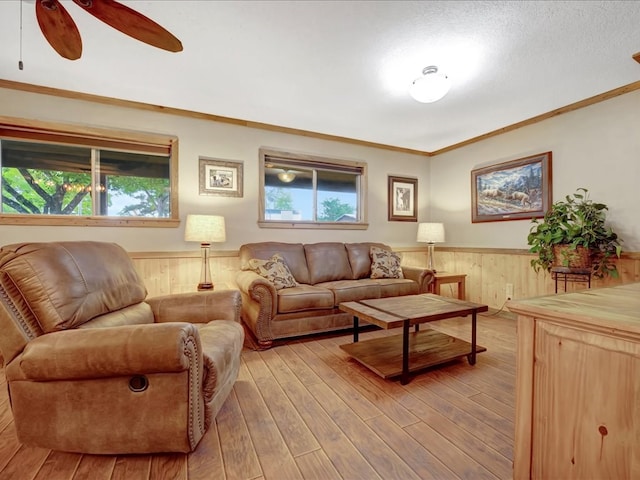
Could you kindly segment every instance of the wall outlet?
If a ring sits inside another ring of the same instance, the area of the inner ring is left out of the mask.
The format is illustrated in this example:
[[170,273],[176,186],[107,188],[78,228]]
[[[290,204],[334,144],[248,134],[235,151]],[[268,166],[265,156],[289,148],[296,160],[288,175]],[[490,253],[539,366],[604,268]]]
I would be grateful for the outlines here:
[[506,300],[512,300],[513,298],[513,284],[511,283],[507,283],[506,286]]

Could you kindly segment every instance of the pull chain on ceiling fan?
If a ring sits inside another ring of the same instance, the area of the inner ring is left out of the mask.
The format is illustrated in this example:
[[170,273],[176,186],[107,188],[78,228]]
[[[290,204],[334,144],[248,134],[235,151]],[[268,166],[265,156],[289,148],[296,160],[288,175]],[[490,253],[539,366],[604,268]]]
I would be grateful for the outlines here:
[[[136,11],[114,0],[74,0],[75,3],[99,20],[127,35],[149,45],[172,52],[178,52],[183,50],[181,42],[175,36],[158,24]],[[77,27],[71,16],[63,6],[59,0],[36,0],[36,17],[41,30],[47,41],[62,57],[72,60],[80,58],[82,51],[82,40]]]

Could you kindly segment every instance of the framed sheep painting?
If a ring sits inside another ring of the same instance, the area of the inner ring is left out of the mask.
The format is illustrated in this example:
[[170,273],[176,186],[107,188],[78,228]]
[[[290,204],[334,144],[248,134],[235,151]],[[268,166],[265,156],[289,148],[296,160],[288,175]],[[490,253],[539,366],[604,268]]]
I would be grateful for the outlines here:
[[528,219],[543,217],[552,202],[551,184],[552,172],[552,152],[547,152],[535,155],[480,168],[471,170],[472,215],[472,223],[483,222]]

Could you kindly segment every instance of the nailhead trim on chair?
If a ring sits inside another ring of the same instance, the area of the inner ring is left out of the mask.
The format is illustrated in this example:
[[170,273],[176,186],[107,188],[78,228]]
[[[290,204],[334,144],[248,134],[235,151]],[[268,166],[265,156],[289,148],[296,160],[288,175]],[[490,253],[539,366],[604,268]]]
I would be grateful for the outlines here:
[[196,436],[193,430],[194,420],[194,414],[197,415],[197,419],[200,432],[200,439],[204,433],[204,424],[202,420],[202,412],[200,412],[200,407],[199,396],[194,397],[192,394],[195,388],[202,388],[198,380],[200,376],[199,364],[197,360],[200,354],[197,347],[197,343],[194,338],[190,336],[189,338],[185,339],[184,354],[189,358],[189,386],[188,390],[189,394],[189,429],[188,433],[191,450],[195,449],[199,440],[196,440]]
[[[274,337],[271,331],[267,320],[267,316],[270,316],[273,306],[269,304],[269,308],[262,309],[256,323],[256,327],[259,338],[264,341],[273,341]],[[258,284],[252,291],[252,297],[261,304],[264,297],[270,304],[272,297],[267,287]]]
[[36,336],[26,321],[17,308],[15,304],[12,300],[8,295],[4,287],[0,287],[0,299],[5,307],[11,314],[11,318],[19,323],[21,331],[24,333],[28,340],[36,339]]

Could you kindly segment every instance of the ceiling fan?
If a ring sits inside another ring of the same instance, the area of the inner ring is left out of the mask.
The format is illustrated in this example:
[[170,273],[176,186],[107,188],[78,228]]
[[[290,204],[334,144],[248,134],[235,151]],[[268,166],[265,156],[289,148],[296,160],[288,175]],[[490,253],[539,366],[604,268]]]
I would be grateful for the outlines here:
[[[140,13],[114,0],[73,0],[76,4],[101,21],[131,37],[158,48],[173,52],[178,52],[183,50],[181,42],[173,35],[161,26]],[[41,30],[48,43],[63,57],[72,60],[80,58],[82,51],[82,41],[77,26],[70,15],[59,0],[36,0],[36,17]]]

